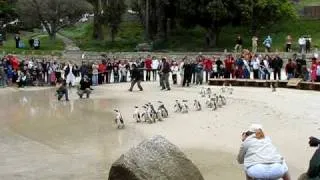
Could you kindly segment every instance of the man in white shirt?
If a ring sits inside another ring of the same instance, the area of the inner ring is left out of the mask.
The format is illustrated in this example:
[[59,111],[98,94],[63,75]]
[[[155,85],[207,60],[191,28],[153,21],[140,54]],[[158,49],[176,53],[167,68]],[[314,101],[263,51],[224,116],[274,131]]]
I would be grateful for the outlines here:
[[306,39],[304,37],[300,37],[298,41],[300,48],[300,53],[305,53],[306,45]]

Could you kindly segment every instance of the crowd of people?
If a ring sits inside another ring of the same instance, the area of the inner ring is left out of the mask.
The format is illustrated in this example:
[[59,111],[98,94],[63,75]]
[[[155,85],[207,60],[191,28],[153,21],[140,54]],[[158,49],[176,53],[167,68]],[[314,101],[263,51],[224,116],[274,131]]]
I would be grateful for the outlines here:
[[[320,82],[320,63],[317,53],[311,60],[311,65],[308,64],[305,55],[298,57],[297,53],[285,63],[280,56],[276,54],[264,55],[265,56],[248,52],[238,56],[230,54],[223,57],[211,57],[200,54],[195,57],[185,57],[181,59],[177,59],[168,57],[161,57],[161,58],[149,55],[145,58],[139,58],[134,61],[123,60],[115,58],[107,58],[100,61],[82,61],[80,65],[70,62],[66,63],[44,59],[26,58],[22,60],[12,55],[8,55],[2,58],[0,62],[0,86],[4,87],[16,84],[20,87],[31,86],[55,85],[59,79],[65,79],[70,86],[75,86],[76,82],[80,82],[80,79],[86,75],[93,86],[103,84],[125,82],[136,80],[135,84],[139,81],[155,81],[160,80],[160,86],[164,89],[170,90],[169,78],[171,79],[174,85],[190,86],[192,84],[200,85],[212,78],[218,78],[257,79],[268,80],[272,79],[277,80],[288,80],[291,78],[301,78],[306,81]],[[282,77],[282,71],[285,71],[286,77]],[[182,82],[177,82],[179,78]],[[135,73],[132,73],[135,68]]]

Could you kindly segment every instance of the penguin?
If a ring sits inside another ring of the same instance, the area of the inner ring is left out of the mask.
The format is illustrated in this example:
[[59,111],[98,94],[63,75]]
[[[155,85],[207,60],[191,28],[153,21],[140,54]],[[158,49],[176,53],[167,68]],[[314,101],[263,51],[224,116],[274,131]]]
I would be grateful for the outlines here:
[[215,97],[214,99],[213,97],[211,102],[212,104],[212,111],[218,110],[216,109],[218,108],[217,103]]
[[194,100],[194,107],[196,111],[201,111],[202,109],[200,102],[198,100]]
[[117,126],[118,129],[123,129],[125,127],[123,117],[121,113],[118,109],[114,109],[115,113],[116,113],[115,122]]
[[163,103],[164,102],[158,101],[159,105],[160,104],[158,108],[159,111],[160,109],[162,113],[162,117],[164,118],[168,118],[169,114],[168,115],[168,111]]
[[157,112],[154,107],[152,103],[150,102],[148,103],[150,110],[151,108],[151,116],[154,123],[156,122],[156,119],[158,119],[157,114]]
[[188,113],[189,109],[188,105],[187,104],[188,101],[187,100],[183,100],[183,103],[181,112],[184,113]]
[[206,93],[207,95],[211,95],[212,91],[211,88],[207,88]]
[[226,100],[224,96],[220,95],[219,94],[219,98],[221,102],[222,107],[223,106],[226,105]]
[[138,123],[141,122],[141,115],[140,110],[138,106],[135,106],[135,109],[133,115],[134,120]]
[[154,112],[152,108],[149,104],[145,104],[146,108],[147,106],[147,111],[146,116],[147,114],[146,118],[147,116],[147,121],[149,121],[149,123],[155,123],[156,121],[156,112]]
[[272,90],[272,92],[276,92],[276,88],[274,83],[270,83],[270,87]]
[[182,106],[179,101],[180,100],[176,100],[176,102],[174,106],[174,112],[181,112],[182,110]]
[[211,96],[209,94],[208,96],[205,103],[208,108],[211,108],[211,103],[210,105],[211,100]]
[[233,89],[231,84],[229,84],[229,86],[228,91],[230,95],[233,94]]
[[200,93],[201,97],[205,97],[206,93],[206,91],[204,87],[203,86],[200,90]]

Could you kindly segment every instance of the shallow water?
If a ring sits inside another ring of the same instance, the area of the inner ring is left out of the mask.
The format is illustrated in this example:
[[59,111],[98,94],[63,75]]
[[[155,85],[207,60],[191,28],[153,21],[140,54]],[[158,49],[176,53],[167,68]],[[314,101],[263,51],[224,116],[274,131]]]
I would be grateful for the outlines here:
[[65,102],[58,102],[54,94],[54,90],[44,90],[40,91],[24,91],[1,95],[0,99],[0,179],[12,180],[25,179],[105,179],[106,176],[112,162],[118,158],[121,153],[131,145],[140,142],[143,137],[133,130],[117,130],[113,123],[112,107],[117,103],[113,100],[103,99],[76,100],[69,103]]

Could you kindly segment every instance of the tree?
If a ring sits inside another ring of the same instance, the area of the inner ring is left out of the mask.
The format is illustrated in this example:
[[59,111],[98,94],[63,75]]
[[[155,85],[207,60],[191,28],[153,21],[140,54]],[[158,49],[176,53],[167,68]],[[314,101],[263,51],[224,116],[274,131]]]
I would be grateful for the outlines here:
[[38,25],[43,25],[49,35],[51,39],[55,39],[57,32],[66,26],[71,25],[77,22],[80,18],[82,14],[91,10],[91,6],[87,2],[83,0],[19,0],[17,6],[18,4],[18,11],[21,19],[26,23],[34,23],[34,22]]
[[118,33],[119,27],[122,19],[122,15],[126,12],[127,7],[124,0],[113,0],[109,1],[106,1],[104,5],[104,14],[106,22],[106,23],[110,29],[111,38],[112,42],[114,42],[116,34]]
[[131,2],[131,6],[132,10],[137,11],[141,22],[144,26],[146,31],[146,35],[147,39],[152,39],[150,40],[159,39],[165,39],[167,38],[168,30],[170,28],[167,27],[168,23],[171,27],[175,26],[176,13],[177,9],[178,0],[132,0]]
[[106,0],[87,0],[93,7],[94,16],[93,29],[93,33],[92,35],[93,39],[98,40],[104,40],[103,27],[103,23],[104,19],[103,15],[104,11],[103,12],[103,7],[102,7]]
[[241,15],[244,22],[252,26],[251,27],[252,34],[254,34],[263,26],[267,26],[274,23],[278,21],[289,19],[293,19],[297,18],[297,14],[295,9],[291,1],[289,0],[241,0],[240,10],[242,13]]
[[209,41],[209,47],[213,47],[217,46],[218,37],[222,27],[227,24],[229,24],[234,17],[235,10],[233,6],[236,6],[238,2],[237,0],[204,0],[200,1],[188,0],[180,0],[179,7],[179,17],[182,21],[183,25],[187,27],[191,27],[195,25],[199,25],[207,30],[207,37]]

